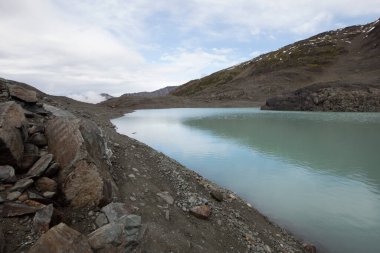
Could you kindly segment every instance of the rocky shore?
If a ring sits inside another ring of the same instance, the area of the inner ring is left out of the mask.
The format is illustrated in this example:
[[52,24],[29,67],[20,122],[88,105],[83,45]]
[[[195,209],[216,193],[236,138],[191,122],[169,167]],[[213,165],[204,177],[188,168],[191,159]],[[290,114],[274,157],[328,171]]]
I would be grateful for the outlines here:
[[228,252],[316,252],[315,246],[301,242],[285,230],[274,224],[254,208],[254,203],[247,203],[229,190],[221,188],[166,156],[135,140],[117,133],[109,120],[126,112],[128,108],[113,108],[109,106],[84,104],[64,97],[50,96],[23,84],[0,79],[0,252]]
[[262,109],[267,110],[306,111],[323,111],[346,112],[380,112],[380,86],[372,84],[353,83],[341,82],[336,82],[320,83],[311,85],[297,90],[293,92],[268,99]]

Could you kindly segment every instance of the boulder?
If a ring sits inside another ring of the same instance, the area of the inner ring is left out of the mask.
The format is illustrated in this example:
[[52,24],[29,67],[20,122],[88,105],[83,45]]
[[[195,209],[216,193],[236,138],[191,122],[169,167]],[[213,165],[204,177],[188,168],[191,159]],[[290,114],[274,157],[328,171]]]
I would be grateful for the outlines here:
[[60,164],[61,168],[58,181],[61,187],[65,197],[69,204],[74,207],[97,206],[103,206],[109,203],[117,193],[117,188],[110,174],[107,162],[106,147],[104,138],[100,129],[93,122],[70,117],[57,117],[48,121],[45,133],[47,137],[49,145],[49,150],[54,156],[56,161]]
[[37,190],[41,192],[56,192],[57,190],[57,184],[54,180],[47,177],[42,177],[37,180],[35,184]]
[[53,227],[40,237],[38,241],[33,245],[29,251],[29,253],[92,253],[91,247],[88,243],[86,236],[82,235],[82,234],[63,223],[61,223]]
[[10,95],[12,97],[28,103],[35,103],[39,100],[37,100],[37,95],[36,91],[30,90],[18,85],[13,85],[9,84],[8,86]]
[[223,201],[224,197],[224,196],[223,192],[220,191],[216,189],[213,189],[210,193],[210,194],[213,198],[219,202]]
[[200,205],[202,206],[197,206],[193,207],[189,210],[190,214],[191,214],[196,217],[202,219],[208,219],[210,217],[211,213],[211,208],[209,206],[205,205]]
[[137,242],[138,236],[140,231],[141,223],[141,217],[137,215],[125,215],[115,221],[108,224],[96,230],[89,235],[89,243],[94,250],[106,249],[110,252],[118,252],[132,244]]
[[54,209],[53,205],[51,204],[50,204],[38,210],[35,215],[33,221],[33,232],[36,234],[41,234],[47,232],[49,229],[49,225],[51,221]]
[[10,165],[14,167],[17,167],[22,158],[24,149],[23,142],[22,134],[20,130],[25,121],[25,118],[23,110],[19,105],[12,101],[10,102],[0,103],[0,165]]
[[0,182],[11,183],[16,181],[15,172],[14,168],[11,166],[6,165],[4,166],[0,166]]

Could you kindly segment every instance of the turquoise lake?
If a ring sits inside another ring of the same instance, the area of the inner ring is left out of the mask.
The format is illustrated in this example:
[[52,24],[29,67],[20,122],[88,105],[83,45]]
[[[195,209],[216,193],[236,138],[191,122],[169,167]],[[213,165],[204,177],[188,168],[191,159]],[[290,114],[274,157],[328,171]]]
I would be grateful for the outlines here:
[[276,223],[284,227],[303,240],[314,243],[322,252],[337,253],[380,253],[380,113],[336,113],[260,111],[256,108],[219,108],[217,109],[173,109],[139,110],[112,121],[117,127],[119,132],[136,139],[171,157],[205,177],[235,192]]

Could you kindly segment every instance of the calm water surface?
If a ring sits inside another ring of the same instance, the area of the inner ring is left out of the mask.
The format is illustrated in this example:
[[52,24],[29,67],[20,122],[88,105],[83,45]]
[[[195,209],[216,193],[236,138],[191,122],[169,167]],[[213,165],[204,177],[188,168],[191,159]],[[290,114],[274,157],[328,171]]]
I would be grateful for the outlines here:
[[303,112],[275,112],[261,111],[255,108],[243,109],[178,109],[140,110],[113,121],[119,132],[139,140],[166,154],[202,175],[234,191],[251,203],[260,211],[305,240],[313,242],[326,252],[349,253],[380,253],[380,113],[325,113]]

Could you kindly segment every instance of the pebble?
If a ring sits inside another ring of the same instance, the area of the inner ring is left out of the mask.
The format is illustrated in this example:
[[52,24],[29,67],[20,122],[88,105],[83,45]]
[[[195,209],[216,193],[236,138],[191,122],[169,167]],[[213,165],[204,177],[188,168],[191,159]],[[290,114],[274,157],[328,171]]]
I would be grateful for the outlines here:
[[133,179],[136,178],[134,174],[129,174],[128,177]]
[[19,197],[20,197],[22,193],[18,191],[16,191],[8,193],[7,197],[7,201],[8,200],[12,201],[15,200]]

